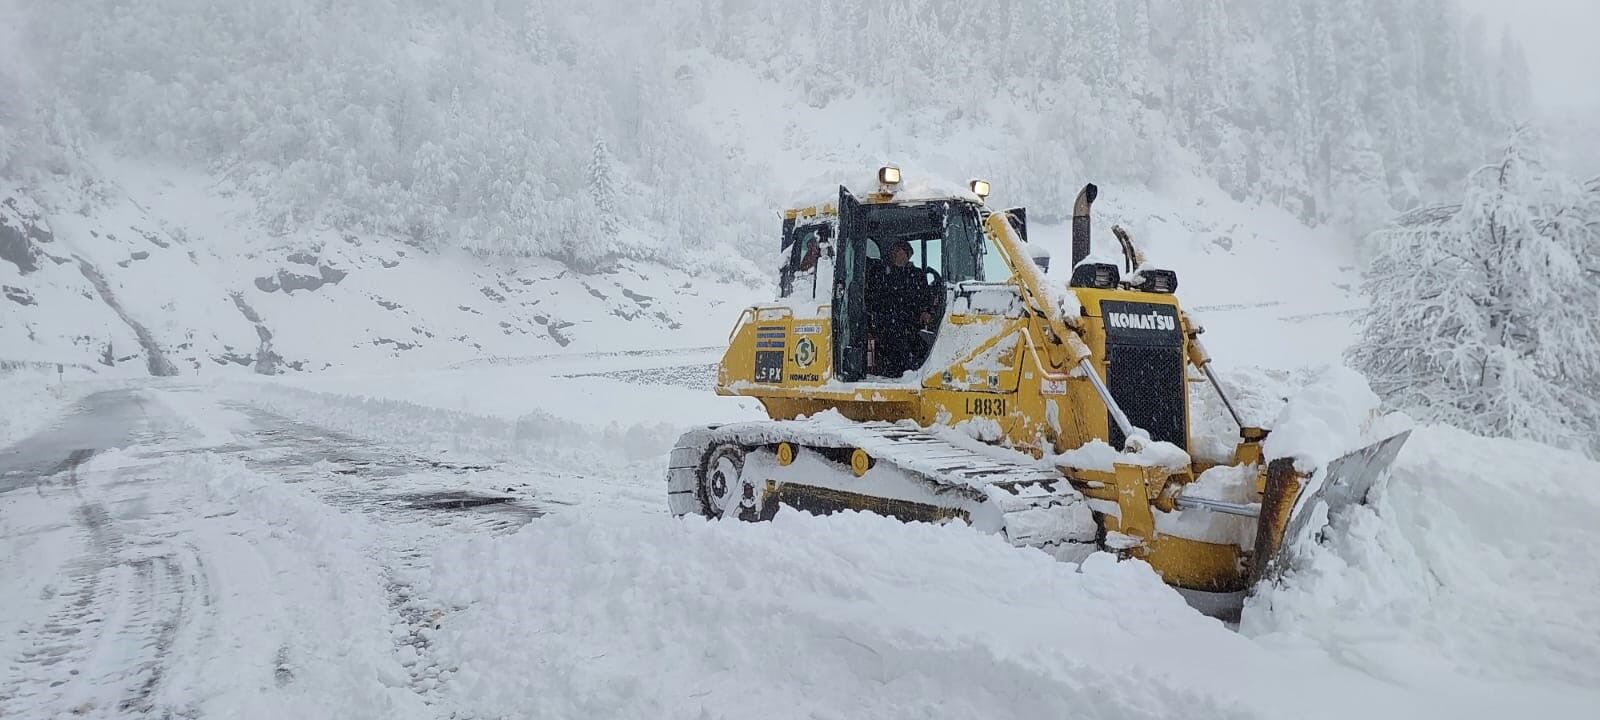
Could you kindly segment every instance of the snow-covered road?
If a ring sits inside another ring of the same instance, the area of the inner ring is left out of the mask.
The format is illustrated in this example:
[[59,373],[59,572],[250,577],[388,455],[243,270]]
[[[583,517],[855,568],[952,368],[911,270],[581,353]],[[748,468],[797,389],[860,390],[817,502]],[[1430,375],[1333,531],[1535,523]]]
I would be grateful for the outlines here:
[[0,717],[606,718],[863,717],[1433,717],[1582,716],[1600,704],[1600,633],[1593,624],[1600,581],[1583,549],[1600,543],[1598,465],[1526,444],[1419,427],[1379,502],[1330,543],[1292,588],[1274,594],[1237,632],[1190,609],[1143,564],[1096,556],[1077,567],[957,526],[907,525],[875,516],[783,514],[766,524],[668,517],[661,484],[664,453],[681,425],[748,415],[750,407],[703,397],[700,358],[665,358],[651,366],[486,368],[424,376],[283,382],[149,383],[91,392],[54,426],[0,453]]
[[357,715],[393,717],[449,715],[434,692],[438,682],[426,636],[433,610],[413,590],[429,573],[434,547],[452,535],[501,535],[543,513],[539,501],[509,486],[494,468],[446,463],[366,443],[244,406],[231,405],[189,390],[110,390],[90,395],[56,428],[28,439],[0,455],[0,576],[6,578],[0,627],[0,717],[171,716],[327,717]]

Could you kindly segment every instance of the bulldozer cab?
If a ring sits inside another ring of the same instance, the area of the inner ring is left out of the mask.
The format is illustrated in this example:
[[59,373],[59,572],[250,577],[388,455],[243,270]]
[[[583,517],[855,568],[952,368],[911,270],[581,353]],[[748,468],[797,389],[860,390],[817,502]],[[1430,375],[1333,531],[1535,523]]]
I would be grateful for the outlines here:
[[1011,272],[984,232],[980,204],[961,198],[864,202],[841,186],[838,206],[838,237],[832,303],[833,346],[835,350],[834,377],[845,382],[880,378],[893,379],[921,370],[941,326],[954,287],[968,281],[1004,281]]

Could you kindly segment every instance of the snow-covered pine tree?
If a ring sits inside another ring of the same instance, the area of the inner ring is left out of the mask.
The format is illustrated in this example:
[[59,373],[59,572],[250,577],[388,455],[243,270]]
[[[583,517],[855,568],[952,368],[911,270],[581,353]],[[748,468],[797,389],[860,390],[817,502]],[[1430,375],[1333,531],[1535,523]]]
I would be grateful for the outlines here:
[[588,189],[598,215],[596,222],[602,243],[609,246],[613,243],[619,231],[619,225],[615,192],[612,175],[612,159],[604,139],[597,137],[594,143],[590,164],[588,170]]
[[1372,304],[1350,361],[1372,379],[1374,389],[1391,404],[1429,421],[1445,422],[1482,434],[1535,440],[1600,456],[1600,254],[1600,203],[1592,190],[1547,169],[1541,159],[1541,145],[1536,132],[1521,126],[1510,137],[1499,160],[1468,175],[1462,203],[1410,213],[1374,238],[1379,249],[1363,287]]

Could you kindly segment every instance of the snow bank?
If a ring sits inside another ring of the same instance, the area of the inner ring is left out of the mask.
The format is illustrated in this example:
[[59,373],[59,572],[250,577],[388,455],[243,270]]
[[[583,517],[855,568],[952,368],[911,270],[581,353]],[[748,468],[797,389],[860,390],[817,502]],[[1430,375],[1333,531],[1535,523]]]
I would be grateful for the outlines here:
[[826,518],[782,512],[769,524],[586,511],[542,518],[513,536],[456,543],[437,555],[430,594],[447,605],[431,641],[441,666],[456,669],[444,677],[441,692],[471,716],[678,718],[950,717],[1201,718],[1230,717],[1494,717],[1505,713],[1582,707],[1594,697],[1549,696],[1521,687],[1407,688],[1340,664],[1315,651],[1288,653],[1266,648],[1191,610],[1142,563],[1095,554],[1078,567],[961,527],[907,524],[866,514],[842,513]]
[[1600,687],[1600,577],[1592,552],[1600,543],[1600,464],[1574,454],[1527,442],[1482,438],[1448,427],[1415,428],[1386,481],[1376,486],[1372,506],[1350,508],[1333,529],[1325,530],[1326,545],[1313,546],[1293,563],[1282,587],[1269,588],[1247,606],[1241,629],[1268,644],[1320,646],[1347,662],[1405,682],[1428,676],[1462,674],[1486,680],[1564,681],[1590,688]]
[[[1153,686],[1121,693],[1126,679],[1094,665],[1095,654],[1127,655],[1135,642],[1235,640],[1218,624],[1197,617],[1142,564],[1118,564],[1101,554],[1078,568],[954,526],[909,525],[850,512],[825,519],[782,512],[771,525],[656,518],[619,524],[580,515],[543,519],[510,538],[462,543],[437,557],[433,594],[462,608],[446,616],[433,640],[442,665],[458,667],[445,691],[470,712],[483,716],[606,717],[1157,717],[1181,706],[1192,718],[1229,716],[1228,706],[1182,680],[1134,671]],[[516,683],[498,682],[501,667],[520,669]]]
[[82,388],[59,382],[57,373],[31,370],[0,372],[0,448],[4,448],[56,422],[73,402],[83,394]]

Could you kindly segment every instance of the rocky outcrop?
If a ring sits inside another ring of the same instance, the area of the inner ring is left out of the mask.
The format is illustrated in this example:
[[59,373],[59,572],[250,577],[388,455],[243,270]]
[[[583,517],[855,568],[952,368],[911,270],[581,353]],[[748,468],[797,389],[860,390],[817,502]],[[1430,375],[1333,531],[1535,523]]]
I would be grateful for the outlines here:
[[[348,272],[324,263],[317,265],[318,275],[314,276],[281,270],[272,276],[257,277],[254,281],[255,287],[264,292],[273,292],[281,289],[286,292],[292,292],[298,290],[314,291],[325,285],[337,284],[348,276]],[[294,259],[304,254],[297,254],[290,258],[291,262],[306,264]]]
[[283,359],[272,347],[273,335],[259,314],[249,305],[240,292],[234,292],[230,295],[236,307],[247,320],[254,324],[259,342],[257,350],[253,358],[247,358],[241,364],[251,364],[256,374],[273,375],[279,374],[284,363]]
[[178,374],[177,369],[166,356],[152,334],[138,321],[129,316],[118,300],[103,276],[92,264],[80,258],[78,262],[80,271],[96,289],[102,299],[134,333],[145,353],[147,367],[150,374],[156,376],[174,376]]
[[14,197],[8,197],[0,201],[0,261],[10,262],[17,266],[20,273],[25,275],[38,270],[40,258],[45,255],[37,244],[53,242],[53,236],[39,211],[31,202]]

